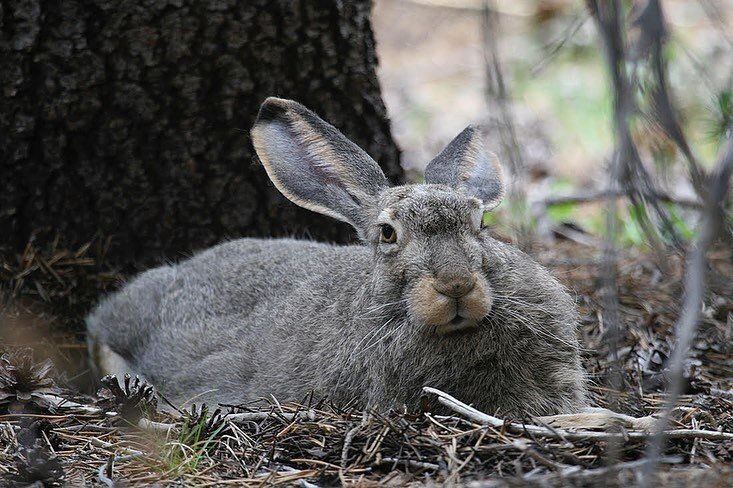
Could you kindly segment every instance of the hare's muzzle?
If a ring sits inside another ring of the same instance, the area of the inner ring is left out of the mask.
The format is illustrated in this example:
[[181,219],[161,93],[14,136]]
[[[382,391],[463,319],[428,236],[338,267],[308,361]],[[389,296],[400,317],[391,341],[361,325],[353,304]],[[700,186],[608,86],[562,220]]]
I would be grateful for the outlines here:
[[449,271],[451,272],[438,273],[434,276],[425,276],[419,280],[409,295],[409,305],[411,314],[418,324],[428,327],[433,331],[441,335],[478,327],[482,319],[489,313],[492,302],[488,284],[483,276],[477,273]]

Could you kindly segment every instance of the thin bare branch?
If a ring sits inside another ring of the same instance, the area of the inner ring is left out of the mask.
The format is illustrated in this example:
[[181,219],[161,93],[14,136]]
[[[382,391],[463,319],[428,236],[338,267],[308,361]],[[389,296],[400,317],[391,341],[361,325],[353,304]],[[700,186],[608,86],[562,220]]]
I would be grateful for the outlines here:
[[527,226],[527,216],[524,210],[526,178],[526,167],[524,153],[517,139],[515,118],[512,108],[511,96],[505,82],[500,60],[498,46],[498,22],[497,13],[492,0],[485,0],[482,30],[485,54],[486,93],[490,116],[496,120],[502,148],[505,157],[512,174],[512,180],[509,197],[514,221],[518,223],[518,245],[525,249],[529,244],[529,230]]
[[663,48],[668,36],[663,11],[659,0],[649,0],[634,21],[634,25],[640,30],[640,34],[634,47],[638,58],[649,56],[654,74],[654,82],[651,92],[652,117],[654,121],[683,154],[687,162],[693,185],[700,196],[704,197],[704,184],[705,173],[698,163],[685,136],[676,114],[667,80],[667,71],[663,55]]
[[665,438],[670,436],[666,430],[669,421],[669,417],[682,391],[684,376],[684,367],[697,327],[706,288],[706,279],[707,267],[706,256],[709,249],[719,235],[724,223],[724,205],[733,168],[733,140],[729,140],[714,172],[710,177],[708,188],[706,206],[696,244],[688,254],[685,282],[685,293],[682,312],[675,326],[677,343],[669,363],[670,373],[669,395],[655,430],[655,435],[647,450],[647,456],[651,462],[645,466],[644,473],[647,484],[651,483],[658,459],[663,449]]
[[[582,191],[572,194],[548,197],[535,203],[545,206],[549,206],[567,204],[578,204],[595,202],[600,200],[626,198],[628,195],[622,191],[618,190],[614,191],[602,189],[598,190]],[[647,194],[648,198],[655,198],[661,201],[674,204],[679,206],[698,210],[703,208],[703,204],[697,200],[674,195],[661,191],[654,194]]]

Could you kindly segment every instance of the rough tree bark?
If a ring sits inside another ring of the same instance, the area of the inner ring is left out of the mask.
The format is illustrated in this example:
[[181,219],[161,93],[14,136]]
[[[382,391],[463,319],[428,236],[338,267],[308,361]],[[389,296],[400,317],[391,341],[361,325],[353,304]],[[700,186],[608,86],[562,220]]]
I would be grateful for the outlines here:
[[19,250],[38,229],[58,233],[70,247],[79,245],[97,235],[114,237],[108,257],[118,265],[146,265],[216,243],[223,238],[245,235],[307,235],[324,240],[345,241],[352,235],[346,226],[295,207],[277,193],[254,156],[248,133],[260,103],[270,94],[299,100],[325,117],[374,156],[393,182],[403,179],[375,73],[375,47],[369,21],[371,1],[245,0],[62,0],[3,0],[0,9],[0,245],[8,250]]

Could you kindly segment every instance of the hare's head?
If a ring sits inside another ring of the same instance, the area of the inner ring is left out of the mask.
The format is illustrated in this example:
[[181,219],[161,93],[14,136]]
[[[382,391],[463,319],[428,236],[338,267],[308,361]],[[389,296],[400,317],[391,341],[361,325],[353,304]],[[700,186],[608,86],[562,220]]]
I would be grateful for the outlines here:
[[408,315],[414,323],[440,334],[476,327],[491,309],[492,291],[483,271],[485,255],[483,250],[481,231],[483,213],[497,205],[503,196],[502,170],[494,155],[483,148],[481,129],[469,127],[456,137],[426,168],[426,184],[391,187],[376,162],[333,127],[296,102],[269,97],[263,104],[251,133],[255,149],[271,180],[284,195],[298,205],[349,223],[357,230],[362,241],[374,250],[373,290],[388,303],[404,303]]

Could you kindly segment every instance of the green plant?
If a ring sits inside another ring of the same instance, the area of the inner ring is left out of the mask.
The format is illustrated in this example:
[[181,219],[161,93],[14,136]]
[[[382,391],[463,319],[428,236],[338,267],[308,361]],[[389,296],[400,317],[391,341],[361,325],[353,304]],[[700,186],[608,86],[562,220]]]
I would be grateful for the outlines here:
[[179,475],[196,472],[204,458],[214,450],[219,443],[219,439],[229,427],[219,408],[211,414],[207,405],[202,405],[198,410],[194,404],[190,411],[184,411],[184,420],[176,439],[163,442],[159,449],[161,462],[158,468],[163,470],[167,474]]

